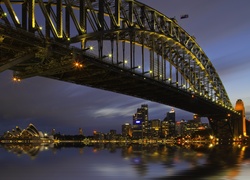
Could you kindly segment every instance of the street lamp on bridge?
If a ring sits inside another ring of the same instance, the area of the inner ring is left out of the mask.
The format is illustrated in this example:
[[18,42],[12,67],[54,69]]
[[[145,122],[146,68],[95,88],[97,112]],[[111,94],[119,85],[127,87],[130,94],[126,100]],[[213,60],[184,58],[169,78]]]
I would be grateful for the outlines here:
[[89,46],[89,47],[82,49],[82,51],[93,50],[95,48],[93,46]]
[[142,67],[140,66],[136,66],[131,68],[133,69],[131,70],[136,69],[140,69]]

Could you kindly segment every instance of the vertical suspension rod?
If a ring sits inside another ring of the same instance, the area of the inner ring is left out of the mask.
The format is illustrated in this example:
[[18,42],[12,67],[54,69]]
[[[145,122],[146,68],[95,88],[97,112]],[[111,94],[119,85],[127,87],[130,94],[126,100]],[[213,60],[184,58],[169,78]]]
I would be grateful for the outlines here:
[[87,18],[87,14],[86,16],[87,11],[86,6],[86,0],[80,0],[80,9],[79,13],[80,25],[81,29],[85,30],[83,31],[86,32],[87,26],[86,28],[87,24],[86,22]]
[[22,5],[22,28],[26,30],[27,30],[27,22],[28,16],[27,15],[28,11],[27,2],[24,2]]
[[57,15],[56,19],[57,23],[57,30],[58,38],[62,38],[63,36],[63,27],[62,12],[62,0],[57,0]]
[[121,0],[115,0],[115,18],[117,25],[117,27],[120,27],[120,10],[121,6],[120,8],[121,4]]
[[28,1],[28,17],[29,15],[28,20],[28,31],[30,32],[34,32],[35,28],[35,0],[32,0]]

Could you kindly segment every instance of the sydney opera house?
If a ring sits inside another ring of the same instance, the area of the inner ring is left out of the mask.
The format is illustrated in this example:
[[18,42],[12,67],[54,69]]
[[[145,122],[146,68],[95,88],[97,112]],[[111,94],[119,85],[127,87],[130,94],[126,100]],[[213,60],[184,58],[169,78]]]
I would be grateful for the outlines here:
[[21,129],[20,127],[16,126],[16,128],[11,131],[6,131],[1,139],[2,144],[3,143],[48,143],[53,142],[53,136],[48,136],[47,134],[37,130],[37,129],[33,124],[29,124],[29,126],[25,129]]

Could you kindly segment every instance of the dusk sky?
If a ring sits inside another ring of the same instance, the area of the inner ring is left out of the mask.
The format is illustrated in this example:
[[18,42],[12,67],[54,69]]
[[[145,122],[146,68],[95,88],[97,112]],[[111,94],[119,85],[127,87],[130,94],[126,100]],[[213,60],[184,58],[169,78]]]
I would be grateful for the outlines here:
[[[50,132],[52,128],[63,134],[77,134],[80,126],[86,135],[91,135],[93,130],[95,130],[106,133],[111,129],[116,129],[119,134],[121,131],[121,125],[126,122],[132,123],[132,116],[142,104],[148,104],[149,108],[149,119],[153,119],[157,118],[162,120],[166,114],[172,107],[167,106],[145,100],[119,94],[64,82],[40,77],[35,77],[23,80],[19,83],[12,82],[12,71],[6,71],[0,74],[0,136],[4,132],[18,126],[25,129],[30,122],[35,125],[39,130]],[[244,0],[182,0],[142,0],[140,1],[156,9],[169,17],[175,17],[179,25],[191,35],[195,36],[196,40],[209,58],[220,76],[231,101],[234,107],[237,99],[242,99],[246,107],[247,118],[250,119],[250,48],[250,0]],[[192,118],[192,114],[175,108],[177,120],[183,119],[188,120]],[[190,15],[187,19],[179,19],[184,14]]]

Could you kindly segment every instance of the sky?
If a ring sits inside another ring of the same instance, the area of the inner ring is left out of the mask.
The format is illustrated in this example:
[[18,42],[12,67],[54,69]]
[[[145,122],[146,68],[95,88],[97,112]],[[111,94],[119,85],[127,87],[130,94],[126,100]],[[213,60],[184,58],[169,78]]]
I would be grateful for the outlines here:
[[[80,127],[86,135],[91,135],[94,130],[106,133],[111,129],[116,129],[119,134],[121,131],[121,125],[127,122],[132,123],[132,116],[142,104],[148,104],[149,108],[149,119],[164,119],[166,113],[174,107],[172,107],[141,99],[102,90],[41,77],[35,77],[23,80],[19,83],[12,82],[12,71],[8,70],[0,73],[0,135],[7,131],[19,126],[24,129],[31,123],[35,125],[37,129],[46,132],[51,132],[52,127],[62,134],[77,134]],[[223,83],[234,107],[237,99],[242,99],[245,105],[247,119],[250,119],[250,69],[250,13],[249,9],[250,5],[250,0],[186,0],[141,0],[144,4],[148,5],[169,17],[175,17],[179,25],[191,35],[195,37],[197,42],[213,64]],[[176,116],[176,120],[184,119],[187,120],[192,119],[192,114],[175,108]],[[190,16],[185,19],[179,19],[182,14],[187,14]]]

